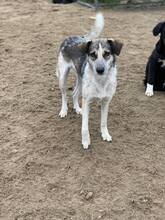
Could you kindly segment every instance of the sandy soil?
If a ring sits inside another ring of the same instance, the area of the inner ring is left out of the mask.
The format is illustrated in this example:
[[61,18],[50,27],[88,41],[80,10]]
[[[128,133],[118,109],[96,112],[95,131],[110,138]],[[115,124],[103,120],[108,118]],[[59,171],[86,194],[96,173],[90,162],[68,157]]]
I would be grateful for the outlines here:
[[[75,4],[69,5],[53,5],[45,0],[0,0],[0,72],[1,76],[0,85],[0,213],[0,220],[94,220],[100,219],[111,220],[165,220],[165,122],[164,118],[165,110],[165,94],[158,92],[151,98],[145,97],[142,82],[146,61],[157,39],[152,36],[151,31],[154,25],[159,21],[164,19],[164,10],[134,11],[116,11],[108,10],[104,11],[106,22],[106,26],[103,36],[121,39],[124,43],[124,47],[118,62],[119,71],[117,92],[111,104],[108,123],[113,139],[112,143],[102,142],[99,131],[100,111],[97,103],[93,104],[90,116],[90,127],[92,146],[90,150],[84,151],[81,146],[80,130],[81,126],[81,117],[76,115],[72,110],[71,95],[69,99],[69,116],[65,119],[60,119],[58,115],[61,103],[61,98],[55,71],[59,44],[66,36],[86,33],[93,21],[89,17],[95,14],[91,9],[84,8]],[[72,86],[73,79],[70,75],[69,86]]]

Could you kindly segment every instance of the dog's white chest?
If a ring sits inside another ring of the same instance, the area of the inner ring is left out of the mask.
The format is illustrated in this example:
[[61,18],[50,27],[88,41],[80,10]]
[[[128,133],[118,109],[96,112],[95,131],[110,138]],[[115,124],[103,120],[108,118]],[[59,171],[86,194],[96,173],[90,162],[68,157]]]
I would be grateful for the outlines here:
[[165,67],[165,59],[159,59],[158,61],[162,63],[161,67]]

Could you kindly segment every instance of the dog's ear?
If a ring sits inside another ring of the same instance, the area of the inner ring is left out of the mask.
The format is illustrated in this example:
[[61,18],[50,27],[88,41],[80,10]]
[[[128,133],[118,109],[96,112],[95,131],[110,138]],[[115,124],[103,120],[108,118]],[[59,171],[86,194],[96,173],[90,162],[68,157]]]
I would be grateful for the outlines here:
[[154,28],[153,31],[153,35],[156,36],[161,32],[163,26],[163,22],[158,23]]
[[121,41],[111,39],[107,41],[109,42],[108,43],[110,44],[112,51],[112,53],[117,54],[115,55],[119,56],[122,48],[123,47],[123,43],[119,42]]
[[91,45],[92,41],[89,41],[78,45],[78,48],[85,53],[88,53],[90,45]]
[[93,41],[88,41],[86,47],[86,53],[89,53],[90,46],[92,42]]

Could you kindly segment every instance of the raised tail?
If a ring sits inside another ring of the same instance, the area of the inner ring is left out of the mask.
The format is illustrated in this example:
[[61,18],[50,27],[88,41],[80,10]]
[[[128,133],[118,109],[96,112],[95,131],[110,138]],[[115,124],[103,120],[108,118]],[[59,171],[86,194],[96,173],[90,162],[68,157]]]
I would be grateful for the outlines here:
[[104,27],[104,18],[102,13],[98,13],[97,12],[96,17],[95,23],[91,30],[88,34],[83,37],[85,37],[87,41],[91,41],[90,40],[98,38],[102,32]]

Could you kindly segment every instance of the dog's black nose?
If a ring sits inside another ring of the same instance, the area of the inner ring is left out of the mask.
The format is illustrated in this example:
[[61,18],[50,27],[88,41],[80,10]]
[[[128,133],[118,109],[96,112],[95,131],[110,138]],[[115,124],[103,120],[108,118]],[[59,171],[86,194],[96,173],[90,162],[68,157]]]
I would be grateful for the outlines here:
[[96,70],[99,75],[102,75],[103,74],[105,69],[103,68],[105,67],[97,67]]

